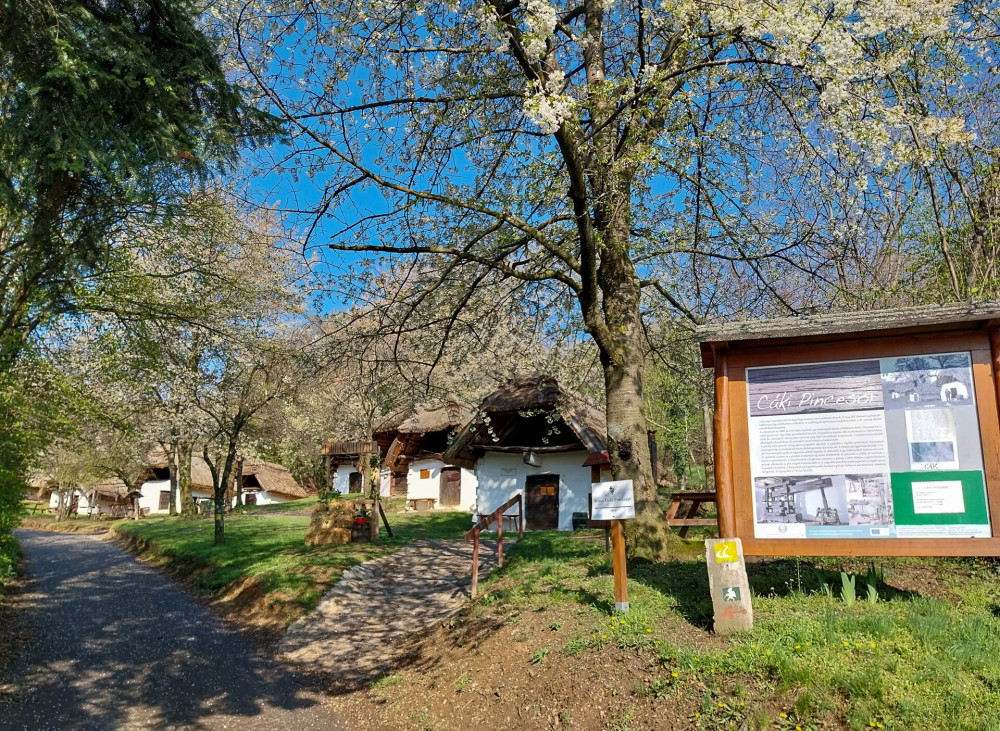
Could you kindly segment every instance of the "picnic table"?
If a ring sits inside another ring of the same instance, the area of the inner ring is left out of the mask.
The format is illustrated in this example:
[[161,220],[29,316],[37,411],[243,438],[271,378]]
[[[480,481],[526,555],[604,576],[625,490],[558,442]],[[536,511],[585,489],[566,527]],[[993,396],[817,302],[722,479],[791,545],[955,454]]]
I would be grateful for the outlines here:
[[[717,526],[717,518],[704,518],[700,519],[695,517],[703,503],[716,503],[716,492],[712,491],[699,492],[687,491],[678,491],[671,494],[671,502],[666,515],[668,524],[672,527],[680,527],[679,536],[685,538],[691,526]],[[683,503],[691,503],[685,518],[676,517]]]

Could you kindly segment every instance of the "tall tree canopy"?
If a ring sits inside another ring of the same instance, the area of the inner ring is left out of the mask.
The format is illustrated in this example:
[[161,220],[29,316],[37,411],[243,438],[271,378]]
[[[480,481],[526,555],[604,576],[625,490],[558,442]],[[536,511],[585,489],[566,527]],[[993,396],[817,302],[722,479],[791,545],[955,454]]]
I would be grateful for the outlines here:
[[31,331],[48,316],[72,305],[75,287],[110,257],[126,220],[163,212],[164,193],[178,176],[188,181],[231,159],[240,145],[276,129],[272,119],[247,106],[239,89],[226,79],[215,42],[200,27],[197,4],[189,1],[129,0],[3,0],[0,4],[0,279],[0,355],[8,364]]
[[[650,471],[642,406],[643,309],[648,297],[662,298],[673,312],[692,321],[721,312],[791,311],[824,303],[853,274],[895,203],[892,188],[869,184],[870,176],[903,181],[929,139],[942,148],[968,139],[961,120],[934,100],[953,82],[987,72],[995,32],[996,2],[901,0],[803,3],[766,0],[615,2],[596,0],[355,0],[351,2],[238,0],[233,10],[236,51],[268,100],[293,125],[294,146],[286,161],[317,183],[312,208],[335,249],[433,260],[440,275],[426,286],[456,286],[455,307],[463,306],[462,290],[502,287],[553,305],[569,298],[598,349],[604,372],[611,460],[615,477],[634,479],[640,504],[629,546],[637,553],[657,554],[665,547]],[[848,246],[862,253],[848,260]]]

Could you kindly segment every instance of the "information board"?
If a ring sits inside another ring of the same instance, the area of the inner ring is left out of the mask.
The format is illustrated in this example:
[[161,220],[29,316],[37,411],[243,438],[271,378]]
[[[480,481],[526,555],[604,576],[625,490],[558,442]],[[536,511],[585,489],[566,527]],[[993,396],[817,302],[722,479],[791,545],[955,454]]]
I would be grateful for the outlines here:
[[991,533],[984,474],[983,456],[969,351],[747,368],[748,428],[755,539],[806,538],[833,539],[954,538],[989,538]]

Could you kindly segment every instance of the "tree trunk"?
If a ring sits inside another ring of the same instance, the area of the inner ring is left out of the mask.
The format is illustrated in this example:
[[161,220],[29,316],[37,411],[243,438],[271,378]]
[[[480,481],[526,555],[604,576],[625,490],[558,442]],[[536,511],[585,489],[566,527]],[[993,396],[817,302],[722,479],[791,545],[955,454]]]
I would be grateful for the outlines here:
[[235,507],[239,507],[243,505],[243,498],[242,494],[243,486],[243,466],[244,462],[242,458],[237,460],[235,479]]
[[191,467],[193,447],[190,443],[182,440],[178,447],[178,485],[181,514],[186,517],[194,516],[196,511],[191,491]]
[[225,490],[216,488],[214,494],[214,545],[220,545],[225,543],[225,526],[224,522],[225,504]]
[[57,522],[62,521],[65,517],[66,496],[62,487],[57,487],[57,494],[58,496],[56,512],[56,518]]
[[168,457],[169,473],[169,489],[170,493],[169,502],[169,516],[175,516],[178,514],[177,503],[178,481],[178,452],[176,440],[172,440]]
[[595,207],[595,218],[604,243],[598,274],[598,282],[603,295],[601,306],[603,320],[590,330],[602,334],[594,339],[599,349],[605,382],[608,447],[614,479],[632,480],[636,502],[636,518],[626,522],[627,555],[631,558],[639,557],[655,561],[676,558],[681,541],[670,529],[658,502],[650,457],[647,423],[643,412],[643,386],[644,352],[640,309],[641,289],[638,275],[629,255],[628,202],[629,188],[627,175],[617,178],[610,174],[604,179],[608,186],[605,204]]

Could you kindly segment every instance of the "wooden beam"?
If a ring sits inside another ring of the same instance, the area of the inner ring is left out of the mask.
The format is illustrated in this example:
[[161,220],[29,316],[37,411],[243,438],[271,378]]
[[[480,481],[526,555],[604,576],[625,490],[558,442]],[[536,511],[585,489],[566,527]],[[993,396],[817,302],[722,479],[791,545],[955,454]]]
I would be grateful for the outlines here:
[[724,346],[713,346],[715,369],[715,392],[716,406],[714,424],[715,467],[719,533],[721,538],[731,538],[736,536],[735,504],[735,492],[733,480],[729,398],[729,384],[728,351]]

